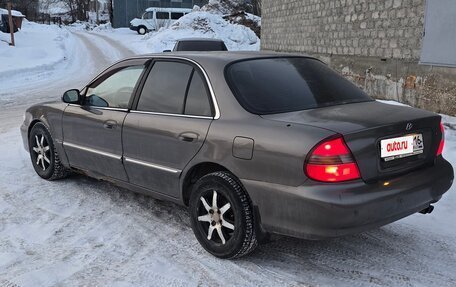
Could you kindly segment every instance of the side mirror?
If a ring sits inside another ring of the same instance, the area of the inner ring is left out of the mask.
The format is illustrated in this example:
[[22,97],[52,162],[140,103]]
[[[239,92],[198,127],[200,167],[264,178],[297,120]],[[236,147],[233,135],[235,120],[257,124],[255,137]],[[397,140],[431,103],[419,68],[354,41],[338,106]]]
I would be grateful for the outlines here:
[[88,106],[103,107],[109,107],[109,106],[108,102],[104,99],[94,94],[87,97],[86,98],[85,104],[90,105]]
[[72,89],[65,92],[62,97],[62,101],[65,103],[72,104],[80,104],[81,102],[81,98],[80,91],[76,89]]

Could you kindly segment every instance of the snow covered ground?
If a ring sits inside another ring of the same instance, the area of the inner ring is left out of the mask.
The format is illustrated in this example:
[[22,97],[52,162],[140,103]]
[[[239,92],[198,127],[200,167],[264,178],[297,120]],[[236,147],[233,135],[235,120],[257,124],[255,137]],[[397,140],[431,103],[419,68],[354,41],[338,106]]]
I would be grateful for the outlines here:
[[22,86],[25,81],[35,81],[41,79],[47,80],[51,78],[56,70],[54,67],[58,66],[63,69],[68,67],[68,65],[63,65],[67,60],[67,55],[75,52],[74,50],[74,43],[67,30],[54,25],[42,25],[24,20],[23,26],[21,31],[15,34],[15,47],[11,47],[5,41],[10,41],[10,34],[0,32],[0,50],[0,80],[2,83],[2,89],[12,88],[16,86]]
[[[50,182],[42,180],[36,175],[22,146],[19,131],[23,113],[27,106],[45,100],[58,99],[64,90],[80,86],[97,72],[115,60],[138,51],[134,39],[147,43],[142,37],[125,30],[87,32],[82,30],[71,32],[49,28],[47,41],[40,42],[38,49],[56,51],[55,64],[47,68],[29,67],[32,71],[18,80],[7,76],[0,77],[0,211],[0,286],[196,286],[456,286],[456,191],[455,185],[436,206],[435,211],[429,215],[416,214],[387,226],[361,234],[331,240],[314,242],[284,237],[275,238],[272,242],[261,246],[250,256],[234,261],[219,260],[205,252],[192,234],[186,210],[173,204],[152,199],[109,184],[76,174],[65,180]],[[446,140],[444,155],[456,167],[456,118],[445,116]],[[0,43],[0,55],[10,48]],[[0,69],[5,69],[4,62],[0,59]],[[17,52],[10,57],[19,57],[21,52]],[[32,27],[40,31],[46,28]]]

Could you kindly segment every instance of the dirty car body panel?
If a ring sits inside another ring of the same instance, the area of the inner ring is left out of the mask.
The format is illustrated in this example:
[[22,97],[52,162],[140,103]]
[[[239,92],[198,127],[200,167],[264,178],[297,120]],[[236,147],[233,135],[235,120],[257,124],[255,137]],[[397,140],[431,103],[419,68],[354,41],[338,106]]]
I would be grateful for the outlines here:
[[[21,129],[25,146],[28,151],[28,133],[33,124],[40,121],[48,126],[62,157],[63,164],[98,178],[106,179],[133,190],[187,205],[192,182],[190,178],[199,167],[216,166],[231,173],[241,181],[256,211],[255,220],[262,231],[310,239],[320,239],[356,233],[387,224],[424,209],[437,202],[452,185],[454,176],[452,167],[441,155],[435,156],[443,136],[439,127],[441,119],[436,114],[408,107],[387,105],[375,101],[363,95],[359,102],[348,97],[346,102],[336,102],[326,105],[316,102],[306,109],[264,112],[252,110],[248,103],[241,100],[232,82],[250,76],[247,70],[237,71],[240,79],[229,79],[229,67],[241,62],[273,59],[266,65],[273,65],[276,60],[286,69],[290,57],[300,65],[300,60],[319,61],[306,56],[270,53],[230,52],[152,54],[120,62],[104,72],[87,86],[117,69],[143,64],[144,68],[133,89],[127,106],[120,108],[89,107],[83,104],[46,103],[34,106],[27,110],[26,119]],[[188,65],[191,80],[185,89],[190,90],[197,74],[202,83],[198,82],[207,97],[211,109],[198,115],[186,114],[185,102],[182,110],[162,112],[140,108],[148,76],[156,63],[162,61]],[[334,137],[343,138],[359,170],[359,178],[341,182],[322,182],[309,177],[305,170],[306,161],[320,142]],[[380,157],[380,142],[384,139],[419,133],[424,138],[424,148],[418,155],[386,161]],[[319,91],[318,83],[308,82],[305,88],[314,93],[330,93],[329,88]],[[115,128],[107,128],[105,123],[115,121]]]

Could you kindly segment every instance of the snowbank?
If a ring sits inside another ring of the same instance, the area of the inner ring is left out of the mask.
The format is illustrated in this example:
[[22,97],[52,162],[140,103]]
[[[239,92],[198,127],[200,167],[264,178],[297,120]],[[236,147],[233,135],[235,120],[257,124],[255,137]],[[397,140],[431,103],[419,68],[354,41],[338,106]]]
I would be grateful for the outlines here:
[[239,11],[245,11],[247,7],[246,6],[245,1],[241,0],[209,0],[208,4],[204,5],[201,9],[201,11],[205,11],[217,14],[224,15],[229,15],[235,13]]
[[69,40],[70,36],[67,30],[59,28],[58,26],[37,24],[32,22],[24,21],[22,28],[19,33],[15,33],[15,47],[9,46],[10,34],[0,32],[0,81],[2,88],[8,87],[15,82],[23,81],[29,75],[37,75],[53,70],[58,63],[66,62],[68,51],[72,49],[72,45]]
[[252,30],[242,25],[231,23],[224,19],[222,15],[203,11],[196,11],[186,15],[178,20],[178,21],[168,28],[162,28],[156,33],[151,33],[145,36],[147,43],[146,47],[149,52],[161,52],[164,50],[171,50],[178,39],[187,38],[214,38],[223,40],[229,50],[259,50],[260,46],[260,40]]

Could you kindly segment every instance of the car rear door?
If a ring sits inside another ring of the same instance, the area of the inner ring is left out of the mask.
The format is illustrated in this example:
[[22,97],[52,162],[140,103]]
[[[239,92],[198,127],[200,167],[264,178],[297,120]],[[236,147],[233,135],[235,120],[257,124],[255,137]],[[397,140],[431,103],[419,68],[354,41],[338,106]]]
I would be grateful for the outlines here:
[[96,173],[101,176],[106,176],[125,181],[128,181],[122,162],[122,125],[128,111],[136,85],[144,70],[144,60],[135,60],[117,65],[96,79],[84,89],[85,96],[84,102],[79,105],[68,105],[64,112],[62,121],[63,137],[63,143],[70,165],[76,168]]
[[177,198],[179,197],[179,178],[182,171],[191,159],[197,154],[204,142],[210,125],[213,119],[214,109],[205,77],[198,67],[190,63],[167,60],[157,60],[153,64],[140,94],[135,103],[136,107],[127,116],[124,123],[123,132],[124,165],[131,183]]

